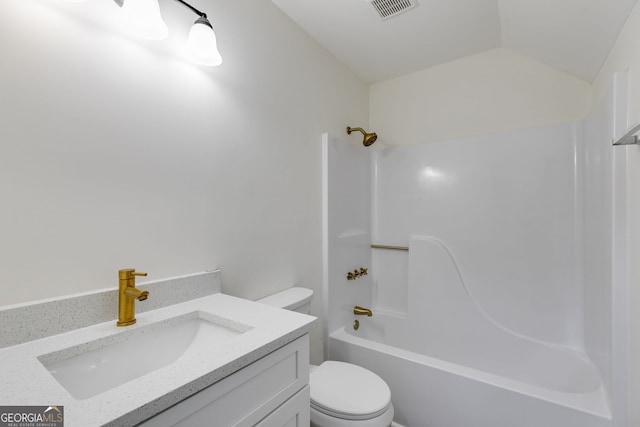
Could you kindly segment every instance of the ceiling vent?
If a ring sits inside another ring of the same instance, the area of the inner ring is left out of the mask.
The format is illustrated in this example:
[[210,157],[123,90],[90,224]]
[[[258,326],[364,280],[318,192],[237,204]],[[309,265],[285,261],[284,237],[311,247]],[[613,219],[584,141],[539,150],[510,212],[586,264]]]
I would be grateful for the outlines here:
[[383,20],[388,19],[413,8],[418,5],[416,0],[370,0],[370,2],[379,14]]

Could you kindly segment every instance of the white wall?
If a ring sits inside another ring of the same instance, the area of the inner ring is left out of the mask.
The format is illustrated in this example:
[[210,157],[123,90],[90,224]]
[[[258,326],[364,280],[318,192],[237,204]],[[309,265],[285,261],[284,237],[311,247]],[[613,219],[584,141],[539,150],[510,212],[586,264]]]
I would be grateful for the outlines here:
[[[217,32],[223,65],[209,70],[190,65],[178,55],[178,49],[195,16],[176,2],[160,1],[172,37],[162,42],[139,41],[122,33],[115,20],[116,6],[109,0],[70,3],[58,0],[3,0],[0,5],[0,192],[3,201],[0,213],[0,306],[116,285],[117,269],[131,267],[148,272],[151,280],[221,267],[225,292],[253,299],[296,284],[315,289],[314,315],[321,313],[321,132],[341,134],[348,124],[367,126],[368,87],[305,34],[269,1],[247,0],[228,1],[202,0],[196,5],[207,12]],[[321,356],[320,331],[317,327],[312,351],[317,361]]]
[[379,134],[381,141],[388,145],[405,145],[490,134],[503,131],[576,121],[588,114],[591,90],[588,83],[535,61],[527,57],[506,49],[495,49],[445,64],[372,85],[370,99],[370,115],[371,129]]
[[[629,357],[630,361],[628,379],[629,394],[628,399],[629,415],[628,426],[640,425],[640,408],[637,403],[640,399],[640,366],[637,362],[640,358],[640,285],[640,265],[637,261],[640,257],[640,226],[636,220],[640,215],[640,147],[635,146],[626,148],[618,147],[617,150],[625,150],[627,155],[627,215],[630,220],[628,224],[628,251],[629,267],[628,274],[630,317],[630,329],[629,334],[631,349]],[[640,94],[637,89],[640,85],[640,5],[637,5],[630,15],[617,40],[594,83],[594,100],[598,102],[606,96],[607,90],[615,72],[629,70],[629,81],[628,122],[631,127],[640,123]]]

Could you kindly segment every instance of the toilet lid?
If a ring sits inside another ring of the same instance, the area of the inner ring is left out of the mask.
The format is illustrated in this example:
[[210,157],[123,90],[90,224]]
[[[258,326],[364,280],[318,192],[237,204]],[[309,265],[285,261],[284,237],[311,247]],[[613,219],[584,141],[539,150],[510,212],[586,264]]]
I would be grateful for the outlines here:
[[389,387],[379,376],[364,368],[348,363],[333,361],[326,361],[310,372],[310,383],[311,406],[320,411],[332,416],[344,419],[368,419],[376,417],[388,409],[391,395]]

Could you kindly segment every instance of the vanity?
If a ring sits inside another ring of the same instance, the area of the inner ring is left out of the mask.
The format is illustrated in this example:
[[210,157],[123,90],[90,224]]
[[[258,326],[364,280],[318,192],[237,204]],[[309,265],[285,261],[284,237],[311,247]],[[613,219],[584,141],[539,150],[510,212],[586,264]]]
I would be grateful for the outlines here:
[[308,337],[304,336],[288,344],[155,416],[139,425],[146,427],[186,426],[215,426],[308,427],[310,422],[309,416],[308,355]]
[[[235,426],[288,427],[309,425],[309,333],[317,319],[312,317],[215,292],[211,294],[138,313],[136,324],[122,328],[116,326],[115,319],[43,337],[0,349],[0,401],[4,405],[55,405],[64,407],[65,427],[112,426]],[[154,297],[154,290],[150,287],[149,300]]]

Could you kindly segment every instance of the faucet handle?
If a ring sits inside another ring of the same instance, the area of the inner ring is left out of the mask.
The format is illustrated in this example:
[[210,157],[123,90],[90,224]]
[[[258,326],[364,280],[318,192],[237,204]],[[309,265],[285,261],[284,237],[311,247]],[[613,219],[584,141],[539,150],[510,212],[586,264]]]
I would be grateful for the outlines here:
[[130,279],[134,277],[135,276],[147,276],[147,273],[140,272],[136,272],[134,268],[128,268],[130,269],[125,269],[119,270],[119,279],[124,280]]

